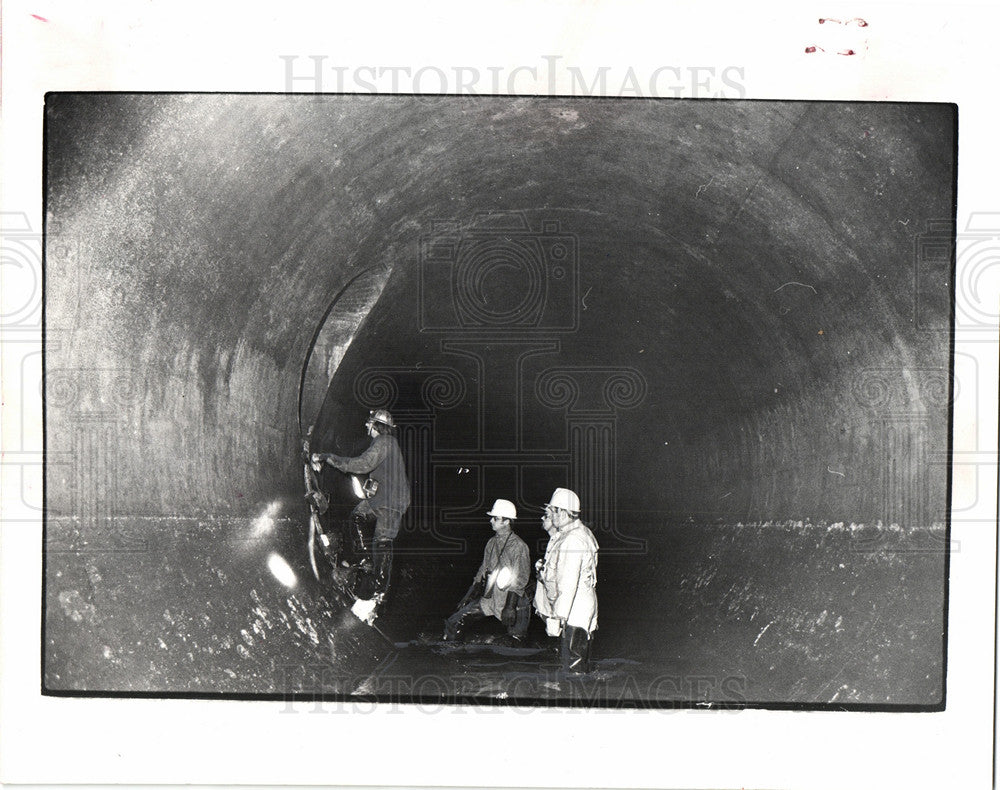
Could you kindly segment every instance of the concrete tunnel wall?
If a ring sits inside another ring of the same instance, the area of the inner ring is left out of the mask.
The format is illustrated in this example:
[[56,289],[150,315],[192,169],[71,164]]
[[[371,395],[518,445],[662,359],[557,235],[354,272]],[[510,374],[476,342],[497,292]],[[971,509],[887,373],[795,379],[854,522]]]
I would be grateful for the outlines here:
[[[338,447],[358,438],[356,381],[367,365],[460,364],[443,352],[440,337],[420,331],[420,238],[437,219],[471,220],[479,211],[520,211],[533,229],[552,219],[577,240],[580,308],[578,330],[560,335],[560,365],[621,365],[641,372],[646,388],[642,402],[618,418],[618,497],[632,511],[698,518],[944,521],[945,469],[923,461],[947,445],[949,267],[945,263],[915,288],[915,251],[929,222],[953,217],[955,116],[951,106],[391,97],[51,95],[47,102],[47,506],[54,516],[253,514],[268,500],[300,496],[298,388],[312,339],[335,295],[362,269],[390,270],[388,284],[344,358],[328,399],[352,407],[320,416],[323,441]],[[524,415],[527,435],[557,441],[566,416],[556,408]],[[445,446],[474,416],[469,400],[437,418]]]

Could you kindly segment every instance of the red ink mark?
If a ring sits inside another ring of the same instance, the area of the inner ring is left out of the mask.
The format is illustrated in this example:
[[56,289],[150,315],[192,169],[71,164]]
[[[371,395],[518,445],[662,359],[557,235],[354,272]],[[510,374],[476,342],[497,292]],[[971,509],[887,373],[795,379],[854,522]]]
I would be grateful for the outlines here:
[[843,21],[832,18],[820,18],[818,21],[819,24],[824,24],[828,22],[844,25],[854,24],[858,27],[867,27],[868,23],[863,18],[854,18]]
[[49,20],[43,17],[36,14],[31,14],[32,17],[41,21],[44,22],[48,23],[50,21]]
[[[805,53],[810,54],[818,52],[826,52],[824,48],[816,46],[811,46],[804,49]],[[836,54],[843,56],[852,56],[858,53],[852,49],[838,51]]]

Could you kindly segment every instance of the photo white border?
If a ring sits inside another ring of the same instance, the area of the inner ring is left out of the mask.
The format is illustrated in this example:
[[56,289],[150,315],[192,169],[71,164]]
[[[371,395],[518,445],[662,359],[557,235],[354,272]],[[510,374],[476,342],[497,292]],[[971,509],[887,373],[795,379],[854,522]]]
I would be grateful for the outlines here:
[[[40,696],[40,521],[28,503],[40,499],[39,333],[6,331],[3,338],[3,518],[0,528],[0,780],[6,783],[314,784],[428,786],[918,788],[987,787],[992,778],[995,618],[998,334],[993,330],[956,333],[956,351],[976,372],[975,381],[958,381],[963,393],[955,413],[953,493],[952,541],[960,547],[951,560],[947,708],[943,713],[896,713],[543,710],[323,704],[186,700],[57,698]],[[284,92],[285,56],[323,55],[331,66],[436,66],[448,74],[456,65],[516,72],[517,94],[572,93],[568,73],[546,74],[544,56],[559,56],[588,76],[609,65],[612,84],[629,69],[647,78],[659,66],[741,68],[746,98],[957,102],[959,109],[959,231],[974,212],[1000,212],[997,164],[996,40],[1000,11],[990,4],[716,4],[676,7],[654,2],[385,3],[371,6],[289,2],[271,5],[7,0],[3,6],[2,211],[26,214],[32,229],[41,229],[42,106],[48,90]],[[869,25],[846,32],[817,26],[819,17],[864,18]],[[843,57],[832,51],[846,41],[859,53]],[[996,271],[986,274],[981,287],[997,289]],[[511,749],[494,748],[506,736]]]

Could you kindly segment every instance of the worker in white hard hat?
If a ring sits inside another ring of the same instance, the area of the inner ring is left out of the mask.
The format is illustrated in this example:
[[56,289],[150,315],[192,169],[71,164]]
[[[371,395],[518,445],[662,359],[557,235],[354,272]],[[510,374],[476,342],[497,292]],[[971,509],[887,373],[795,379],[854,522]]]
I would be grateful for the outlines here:
[[[395,423],[391,414],[385,408],[370,411],[365,427],[371,441],[366,451],[357,457],[345,457],[330,453],[316,453],[311,457],[314,464],[326,463],[345,473],[354,474],[366,474],[373,483],[366,487],[366,493],[372,492],[354,508],[350,517],[355,539],[361,542],[360,551],[367,554],[369,541],[373,570],[373,589],[358,592],[359,597],[368,598],[369,594],[381,603],[389,587],[393,554],[393,542],[398,534],[403,516],[411,501],[410,484],[406,474],[402,453],[395,437]],[[375,521],[373,540],[367,541],[368,524],[373,517]]]
[[559,532],[558,528],[553,524],[551,512],[546,507],[541,518],[542,526],[548,536],[548,540],[543,558],[536,561],[534,568],[536,575],[536,583],[534,595],[534,608],[539,615],[546,623],[546,631],[549,636],[559,637],[561,632],[561,625],[558,619],[553,616],[544,585],[543,576],[548,561],[553,552]]
[[535,597],[535,608],[546,623],[547,634],[560,637],[560,651],[563,670],[571,674],[582,674],[590,671],[589,657],[592,634],[597,628],[596,572],[599,547],[593,533],[579,520],[580,500],[576,493],[566,488],[556,488],[546,506],[542,524],[551,534],[545,557],[538,569],[538,586]]
[[444,640],[456,640],[466,626],[475,620],[493,616],[507,627],[512,645],[523,643],[530,618],[530,603],[525,591],[529,580],[530,568],[529,550],[526,544],[512,529],[511,524],[517,517],[516,507],[510,500],[497,499],[488,514],[494,534],[486,544],[482,562],[468,591],[456,610],[445,622]]

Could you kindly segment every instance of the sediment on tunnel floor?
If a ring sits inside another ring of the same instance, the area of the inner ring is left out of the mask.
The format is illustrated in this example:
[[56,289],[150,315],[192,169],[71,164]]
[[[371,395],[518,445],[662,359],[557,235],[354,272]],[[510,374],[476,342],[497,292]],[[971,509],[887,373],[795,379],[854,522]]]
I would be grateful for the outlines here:
[[[378,624],[387,639],[356,619],[328,586],[314,583],[300,544],[291,538],[304,524],[279,516],[272,532],[258,533],[250,521],[201,522],[147,521],[123,525],[94,544],[82,545],[74,529],[60,530],[61,540],[50,544],[47,586],[49,651],[45,682],[49,691],[304,695],[454,702],[472,700],[627,705],[710,702],[723,705],[907,706],[935,709],[943,702],[941,634],[944,614],[937,596],[944,568],[944,530],[895,530],[861,525],[672,525],[648,534],[648,555],[605,557],[600,574],[601,624],[593,644],[594,671],[584,686],[568,684],[559,672],[555,643],[533,617],[527,651],[492,646],[504,629],[492,621],[471,630],[462,644],[441,642],[441,625],[465,587],[471,560],[425,550],[398,558],[392,599]],[[290,589],[268,572],[268,557],[284,553],[298,578]],[[203,555],[206,537],[214,548]]]
[[299,693],[352,694],[395,648],[385,636],[354,617],[347,602],[329,585],[314,581],[304,549],[304,522],[275,513],[263,519],[118,519],[104,530],[81,533],[78,524],[68,521],[49,522],[46,565],[47,657],[43,686],[48,692],[62,691],[279,695]]

